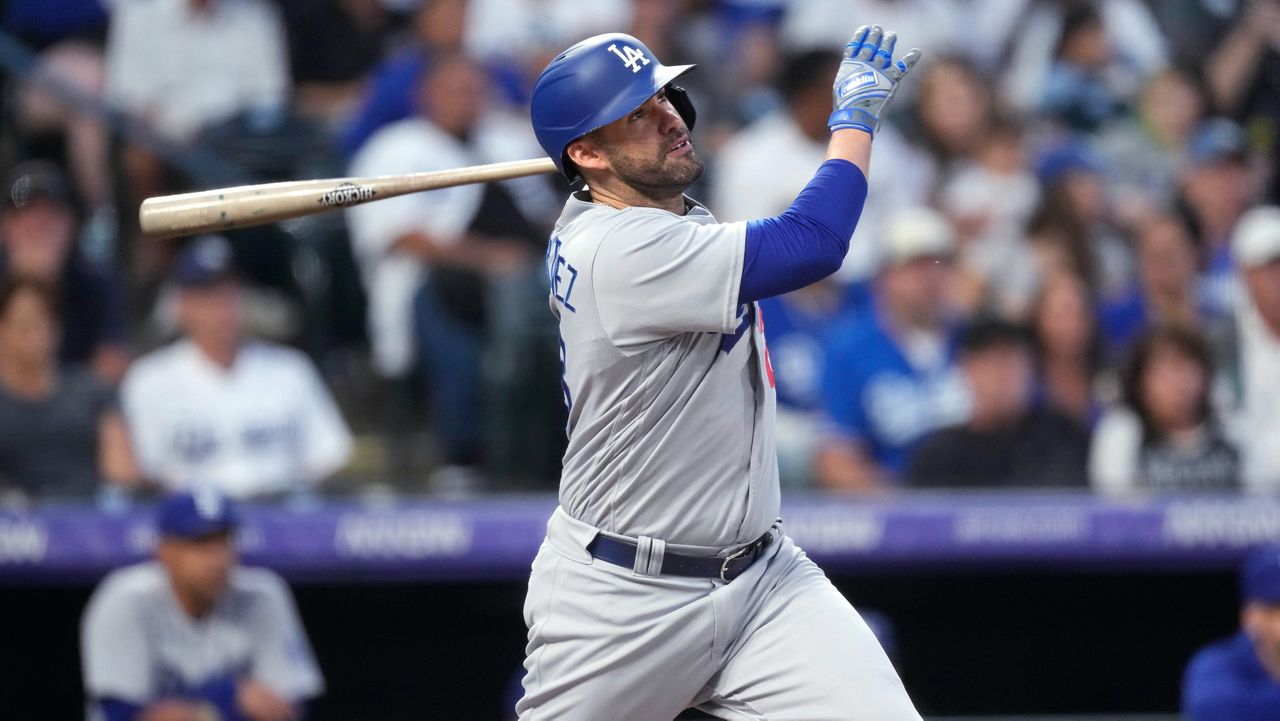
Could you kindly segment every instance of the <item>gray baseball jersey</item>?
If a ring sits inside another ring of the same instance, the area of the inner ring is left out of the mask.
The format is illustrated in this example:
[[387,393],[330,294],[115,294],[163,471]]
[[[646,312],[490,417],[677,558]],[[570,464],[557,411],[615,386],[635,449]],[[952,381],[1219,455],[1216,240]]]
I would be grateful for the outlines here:
[[759,313],[755,305],[737,302],[745,243],[745,223],[719,224],[706,208],[695,204],[683,217],[655,208],[616,209],[593,203],[576,193],[570,197],[556,226],[547,253],[551,306],[559,321],[564,396],[568,411],[568,445],[564,458],[559,502],[572,517],[614,534],[663,538],[670,544],[718,548],[750,541],[765,532],[779,515],[779,492],[774,441],[775,395]]
[[275,573],[264,569],[238,568],[232,572],[229,589],[206,618],[194,620],[178,606],[165,569],[157,562],[146,562],[115,571],[95,591],[85,611],[81,632],[83,672],[88,699],[112,698],[141,705],[162,697],[200,697],[203,688],[229,678],[251,677],[283,697],[297,702],[322,693],[324,684],[287,587]]

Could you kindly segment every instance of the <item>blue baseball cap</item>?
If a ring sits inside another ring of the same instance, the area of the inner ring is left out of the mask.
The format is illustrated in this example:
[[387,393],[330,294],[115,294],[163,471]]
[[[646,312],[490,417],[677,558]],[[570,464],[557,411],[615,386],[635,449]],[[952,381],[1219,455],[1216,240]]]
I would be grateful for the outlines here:
[[1259,548],[1249,553],[1243,564],[1240,579],[1241,602],[1260,602],[1268,604],[1280,604],[1280,546],[1272,545]]
[[1047,149],[1038,157],[1035,168],[1036,175],[1042,185],[1046,186],[1053,185],[1069,172],[1101,173],[1104,168],[1103,164],[1094,151],[1082,140],[1073,139],[1055,145]]
[[161,536],[193,540],[234,531],[239,526],[239,515],[233,502],[218,490],[211,488],[202,488],[192,491],[177,492],[165,498],[161,503],[157,517],[158,532]]
[[173,265],[171,276],[174,283],[180,287],[186,288],[207,286],[236,276],[230,243],[223,236],[209,235],[195,237],[183,250]]

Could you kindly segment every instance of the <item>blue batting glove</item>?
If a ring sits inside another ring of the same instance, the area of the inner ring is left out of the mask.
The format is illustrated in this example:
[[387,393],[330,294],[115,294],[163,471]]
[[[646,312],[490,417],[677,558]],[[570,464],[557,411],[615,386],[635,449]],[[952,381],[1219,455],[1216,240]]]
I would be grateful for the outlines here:
[[896,62],[892,56],[897,39],[895,32],[883,32],[879,25],[860,27],[845,48],[844,55],[833,86],[834,111],[827,122],[831,130],[854,128],[873,134],[877,128],[886,107],[896,92],[900,82],[922,56],[918,49],[913,49]]

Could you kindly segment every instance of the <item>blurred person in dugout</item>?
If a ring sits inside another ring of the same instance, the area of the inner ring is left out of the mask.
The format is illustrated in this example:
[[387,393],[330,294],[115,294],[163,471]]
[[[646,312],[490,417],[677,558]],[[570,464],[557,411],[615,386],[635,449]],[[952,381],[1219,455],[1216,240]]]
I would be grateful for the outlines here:
[[961,334],[957,360],[968,387],[972,405],[967,421],[937,430],[924,438],[911,455],[905,476],[905,485],[912,487],[977,488],[986,487],[1079,487],[1084,484],[1089,438],[1084,427],[1066,416],[1037,402],[1034,393],[1035,369],[1034,349],[1029,334],[1021,327],[993,318],[972,321]]
[[1230,491],[1239,488],[1239,453],[1217,418],[1211,403],[1211,386],[1216,372],[1208,341],[1192,326],[1174,324],[1157,326],[1139,339],[1123,377],[1123,403],[1108,410],[1095,428],[1088,473],[1094,489],[1114,496],[1148,492]]
[[83,369],[57,363],[59,336],[56,292],[48,285],[31,278],[10,277],[0,279],[0,502],[19,505],[34,499],[91,498],[107,485],[124,488],[135,484],[138,476],[114,391]]
[[[534,177],[498,183],[466,185],[392,199],[347,210],[354,250],[369,296],[368,322],[376,370],[387,379],[403,380],[417,370],[424,382],[431,425],[439,448],[440,464],[431,479],[432,490],[463,493],[481,485],[489,400],[484,397],[485,368],[506,369],[533,365],[532,352],[513,352],[512,340],[550,322],[546,307],[546,270],[536,262],[545,250],[549,213],[555,202],[545,178]],[[437,56],[427,69],[419,86],[419,115],[383,127],[364,145],[351,164],[350,174],[360,176],[441,170],[535,155],[526,122],[516,129],[503,114],[490,107],[491,89],[483,69],[466,55]]]
[[271,570],[239,566],[234,542],[240,518],[232,501],[209,487],[165,497],[156,515],[157,542],[154,559],[113,571],[95,588],[81,622],[81,656],[88,718],[92,721],[303,721],[307,702],[321,694],[325,686],[287,584]]
[[955,334],[945,298],[951,276],[953,233],[945,218],[924,206],[890,216],[882,248],[882,266],[874,282],[872,306],[847,324],[832,328],[828,335],[821,399],[829,424],[815,456],[815,473],[825,488],[863,492],[890,489],[898,484],[912,450],[929,431],[964,420],[969,410],[968,396],[962,376],[955,365]]
[[60,342],[57,349],[59,362],[86,367],[111,384],[119,381],[129,363],[124,292],[115,274],[87,262],[76,242],[77,212],[65,175],[57,165],[49,161],[38,160],[20,163],[7,170],[2,187],[6,195],[0,202],[0,274],[32,279],[51,287],[58,296]]
[[221,236],[201,236],[191,240],[175,262],[170,276],[177,289],[178,322],[183,337],[136,360],[120,388],[125,417],[143,478],[164,487],[177,488],[188,482],[206,484],[238,498],[305,494],[341,468],[349,458],[353,444],[350,431],[311,360],[294,349],[246,337],[243,322],[241,283],[233,266],[229,243]]
[[1237,339],[1233,357],[1227,365],[1227,373],[1237,399],[1236,434],[1242,454],[1242,482],[1247,490],[1273,492],[1280,490],[1280,206],[1259,206],[1246,212],[1239,223],[1231,246],[1244,291],[1237,314]]
[[1248,554],[1241,567],[1239,580],[1240,600],[1240,631],[1230,638],[1218,641],[1198,651],[1187,666],[1182,683],[1182,712],[1189,721],[1269,721],[1280,717],[1280,546],[1264,546]]

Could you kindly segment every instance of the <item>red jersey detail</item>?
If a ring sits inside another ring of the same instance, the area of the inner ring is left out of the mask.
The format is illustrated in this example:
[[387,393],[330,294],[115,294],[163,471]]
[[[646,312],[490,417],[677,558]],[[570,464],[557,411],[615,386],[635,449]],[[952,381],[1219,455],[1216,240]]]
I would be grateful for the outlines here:
[[771,388],[776,388],[775,379],[764,331],[765,330],[763,313],[757,304],[756,309],[757,316],[759,320],[759,327],[764,355],[764,362],[769,384]]

